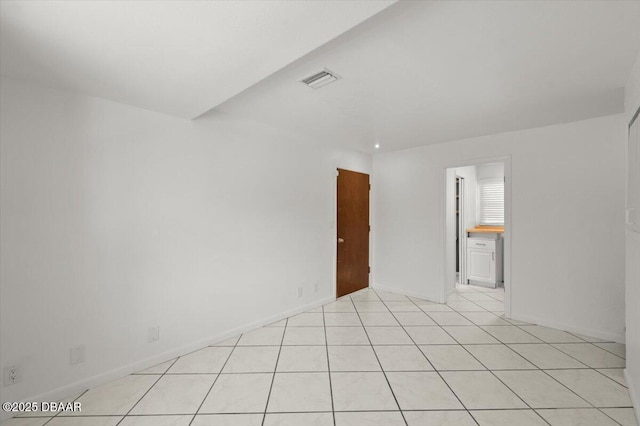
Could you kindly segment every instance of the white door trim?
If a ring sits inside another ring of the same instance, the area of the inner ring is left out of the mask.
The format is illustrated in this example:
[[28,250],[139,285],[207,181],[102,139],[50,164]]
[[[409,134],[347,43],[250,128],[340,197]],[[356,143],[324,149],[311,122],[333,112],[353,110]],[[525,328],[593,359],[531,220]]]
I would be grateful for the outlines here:
[[466,253],[467,241],[465,209],[465,184],[465,178],[456,174],[455,177],[460,180],[459,194],[458,203],[457,202],[459,212],[458,216],[459,254],[458,252],[459,260],[459,271],[460,283],[467,283]]

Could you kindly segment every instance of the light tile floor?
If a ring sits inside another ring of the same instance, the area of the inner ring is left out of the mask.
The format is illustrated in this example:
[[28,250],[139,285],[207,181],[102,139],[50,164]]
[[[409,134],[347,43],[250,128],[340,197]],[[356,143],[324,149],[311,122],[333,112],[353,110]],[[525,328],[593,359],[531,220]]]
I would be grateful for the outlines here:
[[59,415],[55,417],[20,417],[3,422],[1,426],[216,426],[374,426],[489,425],[637,426],[623,375],[625,351],[624,345],[504,318],[504,291],[463,285],[457,289],[446,305],[369,289],[352,294],[327,305],[250,332],[90,390],[72,399],[83,403],[80,415]]

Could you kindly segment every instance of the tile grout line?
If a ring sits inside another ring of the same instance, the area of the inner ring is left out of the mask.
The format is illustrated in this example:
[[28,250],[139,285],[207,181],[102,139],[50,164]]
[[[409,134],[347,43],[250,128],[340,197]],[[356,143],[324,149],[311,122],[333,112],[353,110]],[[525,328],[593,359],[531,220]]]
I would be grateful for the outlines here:
[[[570,354],[548,342],[545,342],[550,346],[587,367],[586,369],[592,370],[615,383],[623,387],[628,391],[628,387],[626,384],[622,384],[613,379],[600,371],[600,369],[625,369],[621,367],[602,367],[600,368],[592,367],[581,361]],[[626,366],[626,359],[621,357],[595,345],[591,342],[584,341],[584,343],[591,344],[598,348],[610,353],[624,360]],[[582,342],[568,342],[564,344],[578,344]],[[601,411],[603,411],[599,407],[594,407]],[[603,412],[607,417],[611,417],[610,416]],[[574,337],[579,338],[578,335]],[[611,419],[617,422],[618,423],[615,419]],[[558,344],[563,344],[561,343],[555,343]]]
[[[592,367],[587,364],[569,353],[554,345],[561,344],[567,344],[571,345],[584,344],[590,344],[611,354],[621,359],[626,363],[626,359],[621,357],[606,350],[592,343],[587,341],[575,342],[551,342],[545,341],[536,336],[525,329],[521,328],[526,326],[524,326],[515,326],[528,334],[541,340],[542,343],[547,345],[559,351],[583,365],[585,365],[586,369],[589,369],[597,371],[598,367]],[[621,369],[624,367],[599,367],[602,369]],[[612,379],[605,375],[604,376],[611,380]],[[559,330],[567,333],[571,334],[563,330]],[[579,339],[579,337],[573,336]],[[513,344],[518,344],[516,343],[510,343]],[[539,325],[531,324],[537,326]],[[624,386],[625,388],[628,386]]]
[[[593,344],[593,342],[586,341],[578,336],[573,336],[582,341],[578,342],[548,342],[544,340],[524,329],[528,325],[509,324],[539,340],[539,342],[517,342],[505,343],[501,341],[489,332],[483,329],[484,326],[471,322],[476,326],[482,329],[500,342],[499,344],[507,345],[514,344],[519,344],[524,345],[528,344],[533,345],[547,345],[561,352],[585,366],[584,368],[551,368],[545,369],[537,367],[542,370],[561,370],[584,369],[589,369],[594,370],[601,374],[595,367],[591,367],[563,350],[554,346],[554,344]],[[624,358],[618,356],[618,355],[596,345],[593,346],[608,352],[624,360]],[[463,316],[466,311],[458,311],[453,308],[452,309],[457,313]],[[626,388],[626,386],[622,385],[609,377],[603,374],[608,379]],[[621,367],[602,367],[602,369],[606,369],[615,368],[619,369]],[[572,333],[563,330],[553,329],[560,331],[573,335]],[[485,311],[495,315],[495,312],[487,311],[485,308]],[[529,324],[528,326],[539,326],[535,324]],[[422,311],[428,315],[429,315],[428,311]],[[456,327],[456,325],[451,325],[448,327]],[[533,362],[527,360],[536,366]],[[472,313],[476,311],[468,311]]]
[[[601,347],[596,343],[616,343],[620,344],[617,342],[592,342],[586,341],[584,342],[592,345],[613,355],[621,359],[625,360],[625,364],[626,362],[626,353],[625,354],[625,357],[623,357],[607,349]],[[626,352],[626,348],[626,344],[622,344],[625,345],[625,352]]]
[[[540,340],[540,343],[531,343],[534,344],[544,344],[558,350],[583,365],[587,368],[568,368],[565,370],[593,370],[597,371],[596,369],[589,366],[585,364],[581,361],[567,353],[538,337],[523,328],[525,326],[521,324],[520,325],[516,324],[512,324],[513,326],[522,331],[530,335],[539,340]],[[605,413],[598,407],[592,404],[587,400],[578,394],[570,388],[564,384],[562,383],[543,369],[539,367],[534,363],[522,355],[518,353],[520,356],[524,358],[532,364],[540,371],[541,371],[550,378],[568,390],[576,396],[581,399],[588,404],[591,408],[591,409],[595,409],[601,412],[606,416],[611,419],[615,422],[619,424],[618,422],[613,419]],[[491,371],[493,375],[512,391],[513,393],[517,395],[517,393],[515,392],[508,386],[498,377],[494,374],[492,370],[488,370]],[[507,344],[501,341],[494,336],[493,335],[491,336],[495,338],[498,340],[504,345],[508,347],[509,347]],[[479,360],[471,353],[467,350],[470,354],[472,356],[478,360],[484,367],[484,364]],[[597,373],[601,374],[608,379],[611,380],[616,383],[615,381],[603,374],[599,372]],[[464,316],[464,314],[456,310],[452,307],[456,312]],[[532,409],[541,417],[542,417],[537,411],[536,409]],[[573,336],[581,340],[585,340],[578,337],[578,336]],[[487,331],[480,327],[483,331],[487,332]],[[574,343],[583,343],[581,342],[571,342]],[[524,403],[528,405],[524,400],[523,401]],[[535,324],[530,324],[536,326],[538,326]],[[557,370],[555,369],[548,369],[551,370]],[[590,342],[584,342],[587,343],[592,343]],[[593,345],[597,347],[599,346],[595,345]],[[587,407],[582,407],[585,408],[589,408]],[[563,331],[565,330],[561,330],[559,331]],[[455,338],[453,339],[457,341]],[[519,394],[518,397],[520,397]],[[464,349],[464,344],[463,347]]]
[[[79,394],[76,398],[74,398],[72,402],[76,402],[77,401],[84,395],[89,391],[89,389],[85,389],[84,391]],[[48,424],[62,412],[60,411],[58,411],[58,412],[47,420],[42,426],[44,426]],[[16,418],[24,418],[21,416],[19,417],[13,417]],[[27,417],[28,419],[28,415],[23,417]]]
[[[526,407],[520,407],[518,408],[483,408],[471,409],[471,411],[513,411],[558,410],[572,409],[597,410],[597,408],[591,407],[544,407],[531,409]],[[154,413],[150,414],[137,414],[129,416],[129,418],[148,417],[170,417],[193,416],[193,413],[181,413],[161,414]],[[456,412],[467,411],[466,409],[456,408],[440,408],[432,409],[407,409],[401,411],[408,412],[439,412],[443,411],[450,412]],[[240,415],[244,415],[248,414],[255,415],[263,415],[264,411],[237,411],[239,412],[217,413],[203,413],[199,416]],[[101,414],[99,415],[73,416],[60,416],[60,418],[65,419],[103,418],[108,417],[121,417],[121,414]],[[267,414],[304,414],[309,413],[330,414],[328,410],[312,410],[308,411],[276,411],[270,412]],[[346,410],[338,412],[353,413],[373,413],[385,412],[394,413],[401,410],[386,409],[381,410]],[[632,407],[622,407],[615,406],[611,407],[602,407],[605,409],[632,409]],[[37,419],[46,419],[46,417],[24,417],[30,420]],[[15,417],[4,420],[18,419],[22,419],[23,417]],[[421,370],[420,372],[436,373],[434,371],[429,371]],[[380,371],[357,371],[360,372],[371,372],[380,373]],[[474,370],[478,372],[484,370]]]
[[327,359],[327,365],[329,381],[329,386],[331,402],[331,406],[333,425],[336,426],[335,413],[335,407],[332,386],[331,371],[330,364],[330,360],[328,347],[328,340],[326,330],[327,327],[326,324],[324,305],[322,305],[322,310],[323,326],[325,341],[325,348]]
[[[394,313],[390,310],[384,300],[379,298],[378,301],[362,301],[359,303],[381,303],[385,306],[386,310],[383,312],[381,311],[380,313],[390,313],[397,321],[397,318]],[[496,316],[496,318],[500,318],[496,313],[487,310],[481,307],[484,311],[470,311],[473,312],[478,312],[487,313]],[[418,311],[406,311],[409,312],[420,312],[429,316],[427,311],[422,310],[418,304],[413,301],[414,304],[418,307]],[[498,340],[492,345],[499,346],[505,346],[513,351],[508,345]],[[536,345],[545,345],[552,346],[542,340],[541,339],[539,342],[531,343],[529,344]],[[493,370],[489,369],[472,354],[469,355],[479,362],[479,363],[485,367],[487,371],[493,372]],[[502,383],[519,398],[521,399],[521,397],[500,380],[497,376],[496,379]],[[488,332],[479,325],[474,323],[469,325],[478,328],[486,333]],[[534,369],[530,369],[527,371],[532,371],[539,370],[544,371],[543,369],[533,364]],[[455,308],[451,308],[452,311],[459,314],[463,316],[465,311],[456,311]],[[522,370],[516,369],[502,369],[501,371],[520,371]],[[524,400],[523,402],[527,405],[528,409],[533,411],[537,413],[536,409],[532,409]],[[547,369],[550,370],[569,370],[575,368],[569,368],[557,369]],[[451,346],[457,346],[457,345],[461,346],[465,349],[465,345],[461,345],[459,342]],[[514,352],[517,355],[527,361],[520,353]],[[520,328],[514,324],[507,324],[507,326],[512,326],[516,328]],[[435,326],[438,327],[443,328],[441,325],[434,322]],[[527,334],[532,334],[525,330],[521,330],[527,332]],[[537,339],[539,338],[537,336],[531,335]],[[452,338],[456,343],[458,341],[452,337]],[[587,365],[584,369],[590,369]],[[592,408],[593,409],[598,409],[596,406]],[[584,399],[578,395],[577,395],[579,398]],[[445,370],[447,371],[453,371],[455,370]],[[398,327],[396,326],[388,326],[391,327]],[[467,370],[459,370],[462,371],[469,371]],[[384,344],[379,346],[385,346]],[[576,393],[574,392],[569,389],[571,392]],[[447,330],[442,330],[445,331]],[[589,401],[584,401],[587,402]]]
[[[560,351],[574,359],[586,365],[586,363],[578,359],[564,350],[553,345],[562,344],[569,345],[586,344],[591,345],[608,353],[624,361],[626,366],[626,359],[621,357],[598,346],[594,345],[590,342],[585,341],[583,342],[544,342],[547,343],[556,349]],[[594,369],[600,368],[604,369],[609,368],[616,368],[620,369],[625,367],[588,367]]]
[[[607,417],[614,421],[615,423],[620,424],[620,423],[608,415],[607,413],[603,412],[601,408],[596,406],[573,390],[566,385],[561,382],[543,369],[539,369],[549,377],[583,400],[593,408],[600,412]],[[561,349],[556,347],[549,342],[543,342],[547,345],[561,352],[569,357],[586,366],[588,368],[580,369],[576,368],[567,370],[590,370],[594,371],[617,384],[619,383],[600,372],[595,368],[588,365],[566,352]],[[538,337],[521,328],[520,326],[515,326],[523,331],[535,337]],[[628,390],[626,386],[622,386]],[[576,343],[581,343],[579,342],[573,342]],[[575,336],[576,338],[580,337]]]
[[[593,342],[585,340],[568,331],[564,330],[557,329],[550,327],[541,326],[536,324],[530,324],[529,326],[543,327],[564,332],[580,340],[579,342],[548,342],[543,340],[539,337],[530,332],[526,329],[527,325],[521,325],[514,324],[512,325],[527,333],[539,339],[545,343],[552,345],[555,348],[554,344],[568,344],[572,345],[583,344],[587,344],[593,346],[598,349],[602,350],[620,359],[625,361],[626,365],[626,358],[622,357],[615,353],[599,346],[595,343],[617,343],[608,341],[604,342]],[[562,350],[563,349],[556,348],[564,353],[581,362],[581,361]],[[616,368],[614,367],[608,367],[611,368]]]
[[[489,295],[493,293],[485,293],[477,291],[475,292],[479,294],[483,295],[492,299],[494,299],[490,301],[496,301],[504,304],[504,300],[501,300]],[[463,298],[471,302],[476,302],[468,298],[465,295],[466,292],[457,292],[454,294],[458,294]],[[462,284],[456,284],[456,290],[458,289],[457,286],[460,285],[464,285]]]
[[[205,394],[203,399],[188,425],[189,426],[194,422],[206,400],[211,392],[217,381],[220,377],[223,370],[226,366],[233,353],[237,347],[239,342],[242,337],[243,333],[237,339],[220,370],[206,394]],[[207,346],[210,347],[216,347],[214,346]]]
[[[555,346],[550,342],[542,341],[547,345],[559,351],[583,365],[585,365],[587,368],[579,370],[592,370],[609,380],[623,387],[628,391],[628,387],[621,384],[601,372],[596,368],[589,365],[563,350]],[[614,419],[602,410],[602,408],[595,405],[581,396],[564,384],[550,374],[545,369],[541,369],[545,374],[585,401],[593,408],[597,410],[616,423],[621,424],[616,420]],[[619,356],[597,345],[593,342],[586,341],[580,337],[574,335],[574,334],[564,330],[560,330],[582,341],[580,342],[566,342],[565,344],[589,344],[597,348],[609,353],[619,358],[624,360],[626,365],[626,359]],[[538,337],[529,332],[523,325],[514,325],[519,329],[537,338]],[[563,344],[562,342],[554,342],[557,344]]]
[[[457,341],[457,339],[448,333],[446,329],[430,317],[427,312],[423,311],[417,303],[413,299],[409,298],[410,302],[412,303],[419,309],[420,313],[427,315],[430,319],[432,321],[457,343],[449,346],[458,346],[462,347],[465,351],[481,365],[486,369],[484,370],[489,372],[506,387],[515,395],[527,406],[529,410],[536,411],[515,392],[508,386],[498,377],[483,363],[478,359],[464,347],[464,345]],[[484,371],[482,370],[439,370],[434,367],[434,371],[438,373],[441,378],[460,402],[472,418],[477,422],[477,421],[470,411],[462,402],[458,397],[453,390],[446,381],[439,373],[441,371]],[[396,312],[394,312],[389,308],[384,300],[381,297],[380,299],[385,306],[386,306],[390,313],[398,322],[405,332],[414,343],[418,349],[425,357],[428,361],[428,358],[420,348],[419,346],[411,336],[406,330],[404,325],[398,320],[396,316]],[[455,308],[449,305],[453,310],[457,313],[464,316],[461,312],[455,310]],[[481,329],[483,329],[476,324],[472,325]],[[506,346],[504,343],[500,342],[499,345]],[[471,311],[474,312],[483,312],[481,311]],[[487,311],[492,314],[494,312]],[[546,420],[542,419],[547,424]],[[519,370],[512,370],[515,371],[521,371]],[[440,346],[445,346],[444,344]],[[491,408],[487,410],[492,410]],[[487,310],[480,306],[483,309]]]
[[[531,371],[535,370],[556,371],[579,370],[585,371],[594,369],[589,367],[581,368],[541,368],[534,365],[534,368],[494,368],[493,371]],[[417,344],[421,346],[509,346],[507,345],[490,344],[484,345],[478,344],[472,345],[453,343],[445,344]],[[325,370],[293,370],[289,371],[278,371],[279,374],[320,373],[327,371]],[[243,375],[266,374],[270,374],[272,371],[253,371],[251,372],[223,373],[219,375]],[[218,375],[215,373],[183,373],[177,374],[167,374],[167,376],[186,376],[209,375],[209,376]],[[414,342],[410,344],[390,344],[382,345],[374,344],[375,347],[399,347],[414,346]],[[484,370],[462,369],[441,369],[438,371],[453,372],[476,371],[486,371]],[[373,372],[380,370],[342,370],[334,372],[349,372],[351,373],[364,371]],[[344,344],[346,345],[328,345],[338,347],[344,346],[355,347],[366,347],[371,346],[362,344],[356,345]],[[413,372],[428,371],[430,370],[398,370],[400,371]],[[26,418],[43,417],[41,416],[30,416],[26,415],[19,418]],[[516,352],[514,353],[529,362],[526,358]],[[61,415],[61,417],[74,417],[67,415]],[[325,347],[320,345],[315,345],[315,347]],[[276,347],[274,344],[269,347]],[[372,328],[377,326],[368,326]],[[614,382],[621,386],[620,383]]]
[[[550,424],[538,413],[519,395],[498,377],[498,376],[476,357],[461,343],[453,336],[442,326],[439,324],[437,325],[448,335],[460,346],[474,359],[481,365],[497,380],[501,383],[519,399],[530,409],[538,415],[545,423]],[[469,410],[467,410],[474,420],[479,424],[477,420]],[[427,314],[425,313],[429,318],[437,324],[437,322]],[[478,328],[486,333],[487,331],[474,324]],[[412,301],[419,309],[419,307],[412,299]],[[456,313],[461,314],[453,308]],[[506,346],[507,345],[501,342],[502,345]],[[442,380],[446,382],[443,377]]]
[[[390,313],[402,328],[406,335],[410,338],[414,345],[420,352],[431,366],[433,367],[433,371],[439,376],[442,381],[449,389],[467,413],[476,424],[479,425],[479,422],[472,415],[469,410],[452,388],[449,384],[442,376],[440,373],[420,348],[413,338],[406,330],[404,326],[400,322],[395,315],[395,313],[390,310],[386,304],[383,299],[380,299],[387,309],[389,309],[389,313]],[[412,300],[411,301],[414,305],[420,309],[420,312],[423,312],[416,303]],[[430,316],[429,319],[433,321]],[[375,294],[379,297],[379,295]]]
[[267,397],[264,410],[263,417],[261,424],[263,426],[266,420],[267,411],[270,398],[273,387],[280,357],[282,350],[284,340],[287,329],[289,318],[286,318],[286,320],[279,347],[278,353],[275,364],[271,383]]
[[173,365],[182,357],[177,357],[165,371],[165,372],[161,374],[158,378],[141,397],[127,412],[118,422],[116,425],[117,426],[129,415],[140,402],[166,374],[169,369],[173,367]]
[[[600,410],[584,398],[571,389],[567,386],[560,382],[543,369],[539,367],[533,362],[522,355],[517,353],[522,357],[535,366],[540,371],[553,380],[582,400],[587,403],[590,407],[600,411]],[[520,325],[513,324],[513,326],[539,340],[540,340],[540,343],[531,343],[534,344],[544,344],[552,347],[556,349],[555,347],[529,332],[525,329],[522,329]],[[514,391],[496,375],[494,374],[492,370],[490,370],[495,377],[521,399],[528,406],[542,418],[542,416],[537,412],[537,410],[529,406],[529,404],[525,401]],[[495,336],[494,336],[489,332],[479,327],[480,328],[487,333],[488,333],[497,340],[499,340],[502,344],[511,349],[508,344],[503,342]],[[566,354],[577,361],[581,364],[586,366],[586,369],[590,369],[590,367],[585,365],[585,364],[571,356],[568,354]],[[467,350],[470,354],[472,356],[479,362],[484,366],[484,364],[479,360],[471,353]],[[527,370],[530,371],[536,371],[534,370]],[[572,368],[567,370],[573,370]],[[544,407],[539,409],[545,409]],[[516,343],[510,343],[513,344],[518,344]],[[547,423],[546,419],[543,418]],[[461,312],[455,311],[459,313]]]
[[[425,315],[435,323],[430,327],[438,327],[448,335],[456,342],[453,346],[460,346],[474,359],[488,371],[508,389],[521,400],[529,408],[515,408],[512,410],[531,410],[541,417],[544,422],[549,423],[539,414],[537,410],[551,409],[567,409],[572,407],[543,407],[535,410],[505,383],[490,369],[467,349],[466,345],[462,344],[447,331],[444,326],[433,320],[429,314],[430,311],[426,311],[411,297],[401,295],[407,300],[418,308],[418,311],[413,311],[409,310],[405,312],[419,312]],[[617,424],[620,423],[601,410],[609,408],[630,408],[625,406],[601,407],[597,407],[589,402],[567,386],[560,382],[548,373],[548,371],[565,370],[595,370],[599,375],[603,376],[626,389],[628,388],[595,368],[585,365],[585,368],[557,368],[543,369],[532,363],[535,368],[526,370],[512,369],[494,370],[498,371],[541,371],[553,380],[587,403],[590,407],[574,407],[580,409],[597,410]],[[350,303],[345,299],[348,297],[351,305],[352,305],[369,342],[369,345],[355,345],[358,346],[367,346],[371,347],[375,355],[382,372],[393,395],[399,410],[402,415],[405,422],[404,411],[461,411],[459,410],[402,410],[390,384],[389,380],[367,331],[359,311],[356,307],[356,301],[350,296],[346,296],[343,300],[346,304]],[[395,300],[384,301],[373,289],[368,289],[379,299],[375,300],[364,300],[358,301],[359,303],[378,302],[384,305],[385,309],[384,313],[389,313],[398,323],[398,325],[377,326],[373,325],[369,327],[382,327],[397,328],[401,327],[428,362],[428,358],[415,341],[408,333],[404,325],[397,319],[396,314],[405,313],[403,310],[392,311],[387,304]],[[495,338],[491,333],[486,330],[479,324],[477,324],[465,315],[474,312],[490,314],[505,321],[509,322],[506,318],[477,304],[472,300],[468,299],[464,296],[464,292],[455,293],[466,300],[454,300],[457,301],[468,302],[479,307],[483,311],[460,311],[450,305],[444,304],[451,310],[446,312],[454,312],[470,321],[472,326],[476,327]],[[332,389],[331,375],[327,329],[335,327],[351,327],[347,325],[341,326],[327,326],[326,321],[326,313],[323,304],[320,308],[323,316],[323,330],[325,335],[324,344],[327,357],[327,365],[329,377],[330,397],[331,397],[333,421],[335,426],[335,408]],[[511,323],[503,325],[498,325],[495,327],[504,326],[512,326],[540,340],[540,342],[526,342],[521,344],[542,345],[550,346],[555,349],[584,366],[583,362],[559,348],[556,348],[552,343],[540,338],[527,330],[528,324],[524,323],[516,324]],[[277,368],[287,328],[305,328],[305,326],[289,326],[287,317],[285,323],[274,370],[271,384],[263,416],[262,424],[264,425],[266,418],[268,405],[271,393],[277,372]],[[131,417],[131,413],[136,407],[165,375],[171,376],[175,374],[169,372],[176,362],[187,354],[175,358],[171,364],[121,419],[117,423],[119,426],[127,417]],[[193,415],[189,425],[193,423],[195,419],[218,379],[227,363],[238,344],[242,335],[240,335],[233,346],[226,360],[195,414],[188,413],[184,414],[166,414],[169,415]],[[555,342],[555,343],[578,344],[588,344],[613,355],[623,360],[625,359],[619,355],[599,346],[594,342],[588,341],[578,336],[575,336],[580,342]],[[458,397],[448,384],[442,377],[439,370],[434,368],[434,372],[436,372],[456,397],[463,407],[466,412],[477,422],[475,418]],[[496,338],[498,342],[494,344],[488,344],[478,343],[478,345],[489,345],[502,346],[506,347],[528,362],[530,362],[527,358],[510,348],[507,344]],[[53,416],[46,420],[43,425],[49,424],[57,417],[68,418],[77,416],[67,416],[58,412]],[[344,412],[364,412],[368,411],[377,412],[382,411],[395,412],[395,410],[347,410]],[[494,298],[487,293],[472,288],[473,292],[491,297],[497,302],[505,302]],[[78,400],[90,390],[87,389],[77,396],[74,401]],[[84,417],[107,417],[112,415],[89,415]],[[493,410],[497,411],[506,409],[484,409],[480,408],[475,411]],[[159,415],[156,412],[151,414],[142,414],[141,417]],[[483,371],[481,370],[440,370],[443,371]],[[620,369],[620,367],[603,367],[600,369]],[[275,346],[273,345],[248,345],[254,347]],[[286,345],[289,346],[324,346],[322,345]],[[183,376],[188,374],[199,375],[204,373],[182,373]],[[327,312],[332,314],[349,313],[353,312],[337,312]],[[399,346],[393,344],[377,345],[378,346]],[[253,373],[225,373],[228,374],[255,374]],[[559,330],[571,335],[575,334],[563,330]],[[144,375],[146,374],[133,373],[130,375]],[[189,353],[197,352],[202,349],[198,349]],[[428,325],[423,325],[417,324],[418,327]],[[442,344],[437,346],[446,346],[446,344]],[[239,412],[234,414],[247,414]],[[216,346],[210,345],[206,347],[214,347]],[[30,416],[22,416],[26,419]],[[444,312],[446,311],[433,311],[436,312]],[[449,327],[456,327],[455,324]],[[370,313],[379,313],[374,311]],[[534,323],[530,326],[536,326]],[[307,411],[310,413],[315,411]],[[257,412],[254,414],[261,414]]]
[[[534,365],[534,368],[523,369],[515,368],[496,368],[491,370],[496,371],[531,371],[535,370],[556,371],[579,370],[594,370],[590,368],[541,368]],[[326,372],[326,370],[292,370],[290,371],[278,371],[279,374],[285,374],[314,373]],[[265,374],[270,374],[272,371],[253,371],[251,372],[223,373],[219,375],[242,375]],[[182,373],[178,374],[167,374],[167,376],[189,376],[206,375],[210,376],[217,375],[216,373]],[[483,371],[485,370],[461,369],[440,369],[439,371],[453,372],[474,371]],[[461,344],[455,343],[450,343],[446,344],[417,344],[420,346],[458,346]],[[408,344],[380,345],[374,344],[375,347],[383,347],[414,346],[414,343]],[[380,370],[341,370],[336,372],[348,372],[353,373],[355,372],[366,371],[372,372]],[[328,345],[338,347],[344,346],[355,347],[367,347],[371,345],[354,345],[347,344],[343,345]],[[497,344],[489,345],[470,345],[464,344],[461,346],[502,346]],[[428,371],[430,370],[397,370],[400,371],[413,372]],[[30,416],[26,415],[19,418],[25,418],[44,417],[42,416]],[[61,417],[74,417],[67,415],[61,415]],[[317,345],[314,347],[325,347]],[[372,328],[377,326],[368,326]],[[270,347],[276,347],[274,344]],[[614,382],[621,386],[620,383]],[[522,356],[516,352],[517,355]]]
[[[489,346],[493,345],[497,346],[505,344],[499,341],[496,343],[470,343],[464,344],[470,346]],[[550,345],[549,343],[542,341],[540,342],[526,342],[520,343],[516,342],[510,343],[505,343],[508,345],[514,344],[523,345],[541,345],[545,344]],[[324,347],[324,344],[288,344],[283,346],[291,347],[312,346]],[[262,347],[277,347],[277,344],[268,345],[267,343],[263,345],[239,345],[239,348]],[[369,324],[364,327],[389,328],[399,327],[398,325],[394,326],[388,325],[382,326]],[[328,330],[332,329],[361,327],[359,325],[352,325],[339,327],[327,326]],[[414,327],[437,328],[440,326],[436,325],[409,325],[406,327]],[[446,325],[444,326],[454,328],[459,327],[479,327],[472,323],[471,325]],[[217,374],[215,373],[168,373],[168,375],[210,374]],[[158,375],[161,373],[137,373],[129,375],[141,376]],[[602,369],[622,369],[622,367],[595,367]],[[378,344],[375,346],[398,346],[398,344]],[[352,344],[349,346],[365,346],[368,344]],[[437,343],[432,345],[446,345],[451,343]],[[233,347],[231,346],[215,346],[218,347]],[[235,373],[221,373],[224,374],[237,374]],[[288,329],[295,329],[295,327],[291,327]],[[586,367],[588,368],[595,369],[594,367]],[[331,346],[340,346],[338,345],[328,345]],[[418,313],[414,311],[409,313]],[[322,328],[322,326],[318,326],[317,328]],[[375,312],[379,314],[383,312]]]
[[[394,392],[383,366],[382,365],[367,331],[365,327],[359,312],[352,297],[350,295],[349,298],[354,308],[362,327],[369,342],[372,351],[378,362],[381,371],[385,379],[393,397],[404,422],[406,426],[409,426],[403,411]],[[377,296],[375,292],[373,293]]]

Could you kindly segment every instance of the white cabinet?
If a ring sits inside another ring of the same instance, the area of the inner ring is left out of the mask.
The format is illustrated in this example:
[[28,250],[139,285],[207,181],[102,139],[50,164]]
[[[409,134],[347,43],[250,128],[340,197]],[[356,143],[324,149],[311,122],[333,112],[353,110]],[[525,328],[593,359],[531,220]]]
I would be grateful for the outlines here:
[[486,249],[468,248],[468,253],[467,257],[468,265],[468,279],[474,281],[480,281],[490,283],[495,283],[495,251],[491,251]]
[[502,239],[468,238],[467,243],[467,278],[469,283],[483,286],[496,287],[498,283],[502,282]]

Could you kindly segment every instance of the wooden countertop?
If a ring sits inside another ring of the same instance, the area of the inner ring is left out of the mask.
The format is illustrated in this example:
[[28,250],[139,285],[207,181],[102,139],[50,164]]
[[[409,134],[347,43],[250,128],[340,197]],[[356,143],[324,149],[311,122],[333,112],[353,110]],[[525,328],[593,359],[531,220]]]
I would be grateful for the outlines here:
[[467,232],[480,233],[504,233],[504,226],[477,226],[474,228],[469,228],[466,230]]

